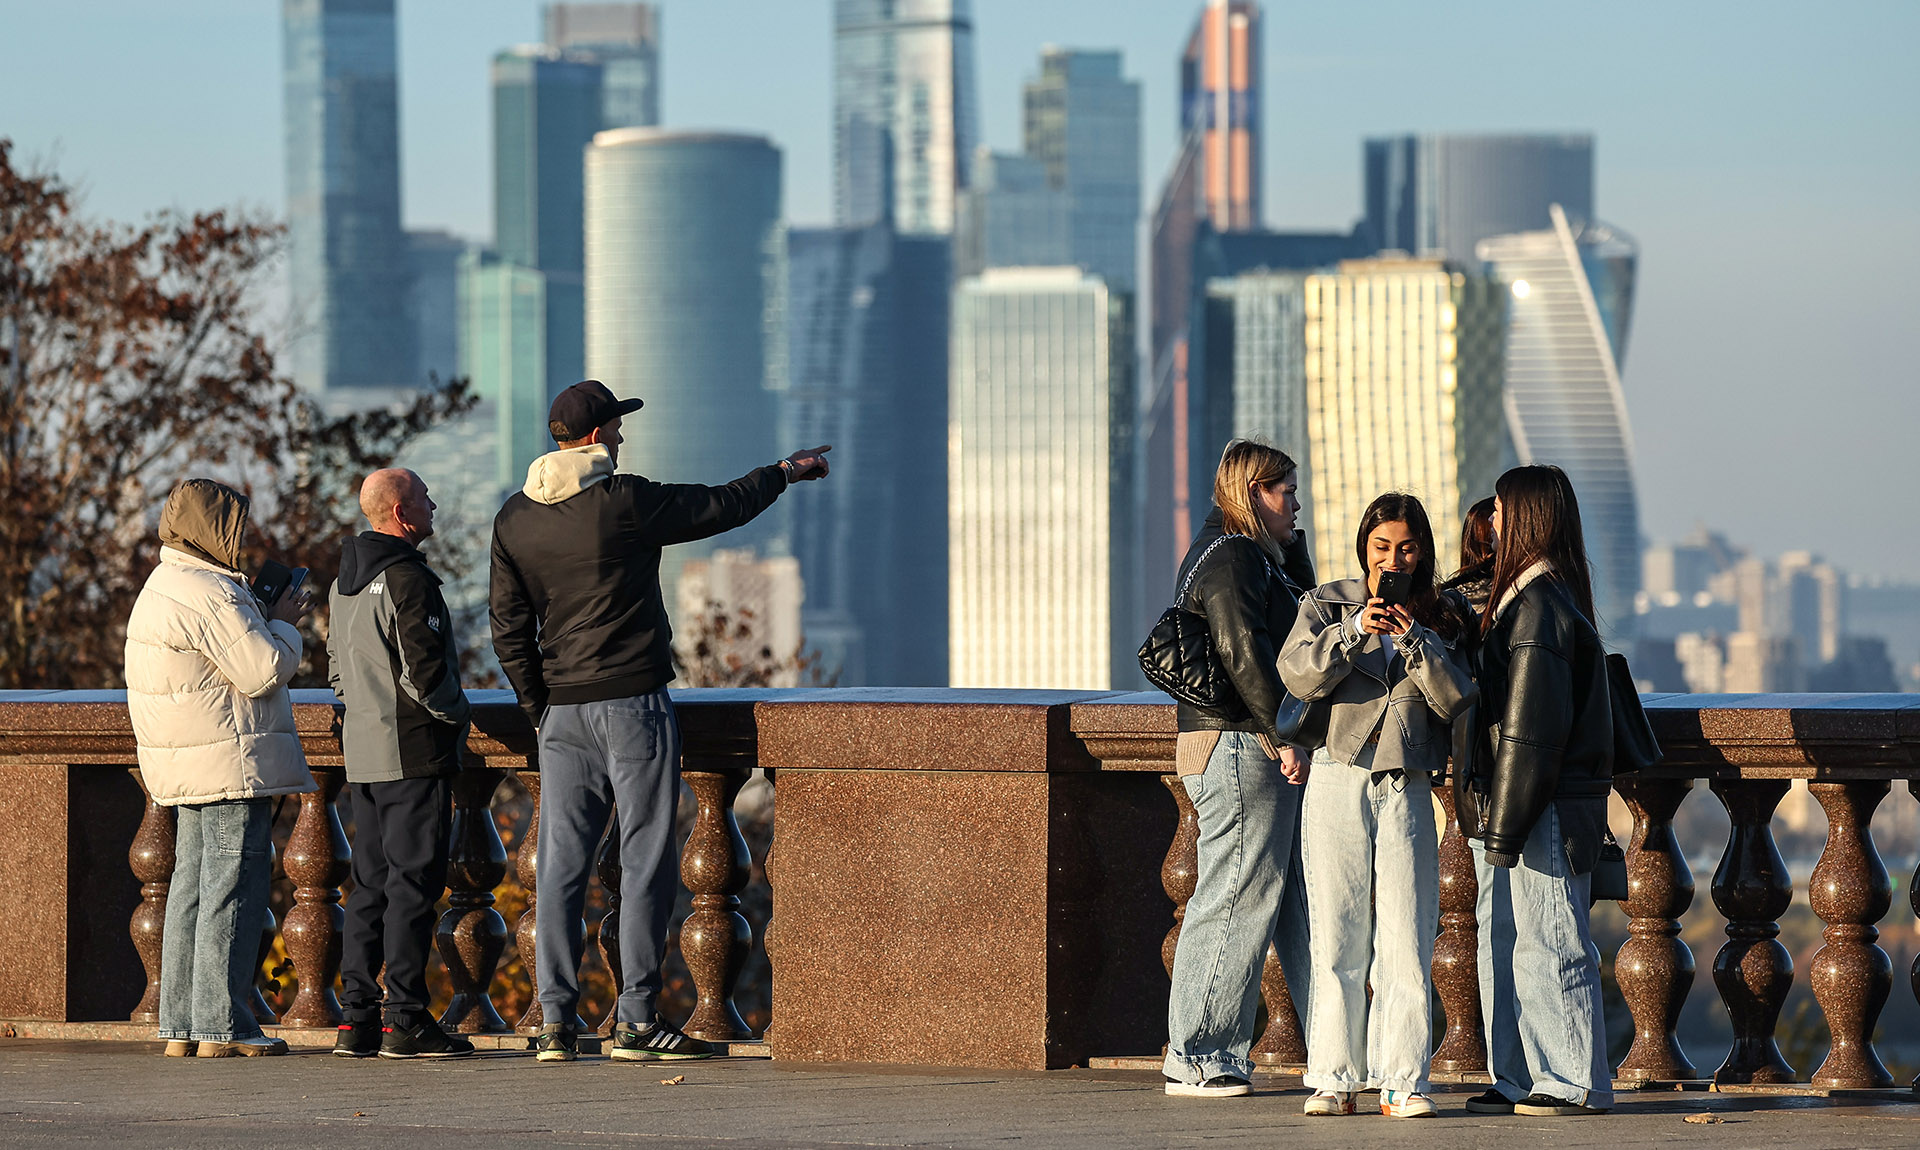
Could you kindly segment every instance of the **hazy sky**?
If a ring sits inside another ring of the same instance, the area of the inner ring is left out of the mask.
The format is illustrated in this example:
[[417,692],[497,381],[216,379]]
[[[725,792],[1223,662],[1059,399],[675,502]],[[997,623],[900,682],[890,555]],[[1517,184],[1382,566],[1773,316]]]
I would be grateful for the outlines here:
[[[1267,221],[1273,227],[1346,227],[1358,214],[1362,136],[1413,131],[1591,130],[1597,137],[1597,213],[1642,243],[1641,283],[1624,377],[1635,433],[1643,526],[1652,538],[1674,538],[1702,520],[1762,554],[1809,547],[1859,573],[1920,579],[1920,533],[1913,442],[1920,425],[1914,266],[1920,259],[1920,66],[1920,1],[1829,0],[1820,4],[1717,0],[1300,3],[1268,0],[1264,33]],[[0,133],[86,187],[93,212],[130,219],[159,206],[282,205],[279,5],[271,0],[0,0]],[[663,114],[668,125],[741,128],[769,134],[785,151],[788,217],[813,224],[830,217],[831,0],[664,0]],[[490,233],[488,58],[498,47],[539,39],[539,0],[399,0],[406,222],[486,238]],[[1017,148],[1019,91],[1044,43],[1123,49],[1129,74],[1145,82],[1145,181],[1150,202],[1173,150],[1178,54],[1200,0],[975,0],[976,64],[986,142]]]

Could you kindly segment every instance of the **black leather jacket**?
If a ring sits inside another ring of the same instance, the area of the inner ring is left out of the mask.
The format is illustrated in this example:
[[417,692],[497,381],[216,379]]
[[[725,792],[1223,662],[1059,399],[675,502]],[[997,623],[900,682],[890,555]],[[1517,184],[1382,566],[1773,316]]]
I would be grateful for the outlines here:
[[1595,630],[1555,578],[1537,577],[1525,582],[1507,604],[1479,649],[1480,709],[1470,747],[1471,770],[1455,772],[1456,801],[1462,832],[1484,841],[1490,863],[1514,866],[1531,831],[1552,803],[1557,811],[1568,864],[1574,875],[1592,870],[1605,829],[1613,759],[1612,727],[1604,649]]
[[[1276,570],[1256,543],[1246,538],[1231,538],[1213,550],[1197,573],[1182,605],[1207,617],[1213,646],[1237,692],[1237,702],[1219,710],[1203,710],[1181,702],[1176,710],[1179,731],[1217,730],[1262,733],[1279,742],[1274,722],[1284,693],[1277,666],[1277,653],[1294,623],[1301,589],[1315,586],[1311,553],[1303,533],[1283,549],[1284,567]],[[1197,561],[1223,533],[1222,513],[1215,507],[1181,565],[1178,585],[1183,586]]]

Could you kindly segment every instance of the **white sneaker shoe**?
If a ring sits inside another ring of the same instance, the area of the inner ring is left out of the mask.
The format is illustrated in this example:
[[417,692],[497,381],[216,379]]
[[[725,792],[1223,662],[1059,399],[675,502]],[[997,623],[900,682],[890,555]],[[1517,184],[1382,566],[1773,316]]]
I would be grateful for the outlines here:
[[1437,1110],[1431,1099],[1422,1093],[1384,1090],[1381,1093],[1380,1110],[1383,1115],[1399,1118],[1424,1118],[1436,1116]]
[[1346,1116],[1355,1114],[1355,1093],[1319,1090],[1307,1100],[1304,1107],[1304,1115],[1309,1116]]

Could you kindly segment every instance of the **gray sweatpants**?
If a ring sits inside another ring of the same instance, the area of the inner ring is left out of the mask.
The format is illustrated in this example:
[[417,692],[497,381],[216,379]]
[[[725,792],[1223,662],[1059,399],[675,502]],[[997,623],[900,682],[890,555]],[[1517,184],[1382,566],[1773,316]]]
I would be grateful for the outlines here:
[[681,738],[675,712],[666,690],[635,697],[548,707],[539,734],[541,790],[537,869],[536,965],[540,1005],[548,1024],[574,1018],[580,994],[579,971],[584,943],[583,905],[611,808],[617,810],[618,851],[622,870],[618,942],[623,970],[614,1019],[644,1025],[653,1021],[669,923],[679,881],[673,831],[679,794]]

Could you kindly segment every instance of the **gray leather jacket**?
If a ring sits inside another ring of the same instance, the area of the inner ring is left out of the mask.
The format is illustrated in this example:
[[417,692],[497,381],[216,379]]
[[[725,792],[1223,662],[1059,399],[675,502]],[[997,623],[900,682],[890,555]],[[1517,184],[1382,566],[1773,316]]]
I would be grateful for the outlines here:
[[1428,628],[1415,622],[1405,635],[1394,637],[1395,658],[1390,667],[1381,637],[1359,631],[1357,616],[1368,598],[1364,580],[1349,579],[1323,585],[1306,595],[1279,657],[1279,672],[1288,691],[1299,699],[1329,706],[1326,749],[1340,763],[1354,764],[1377,732],[1379,736],[1371,767],[1375,771],[1399,770],[1437,774],[1445,772],[1450,751],[1450,733],[1447,726],[1479,697],[1465,657]]

